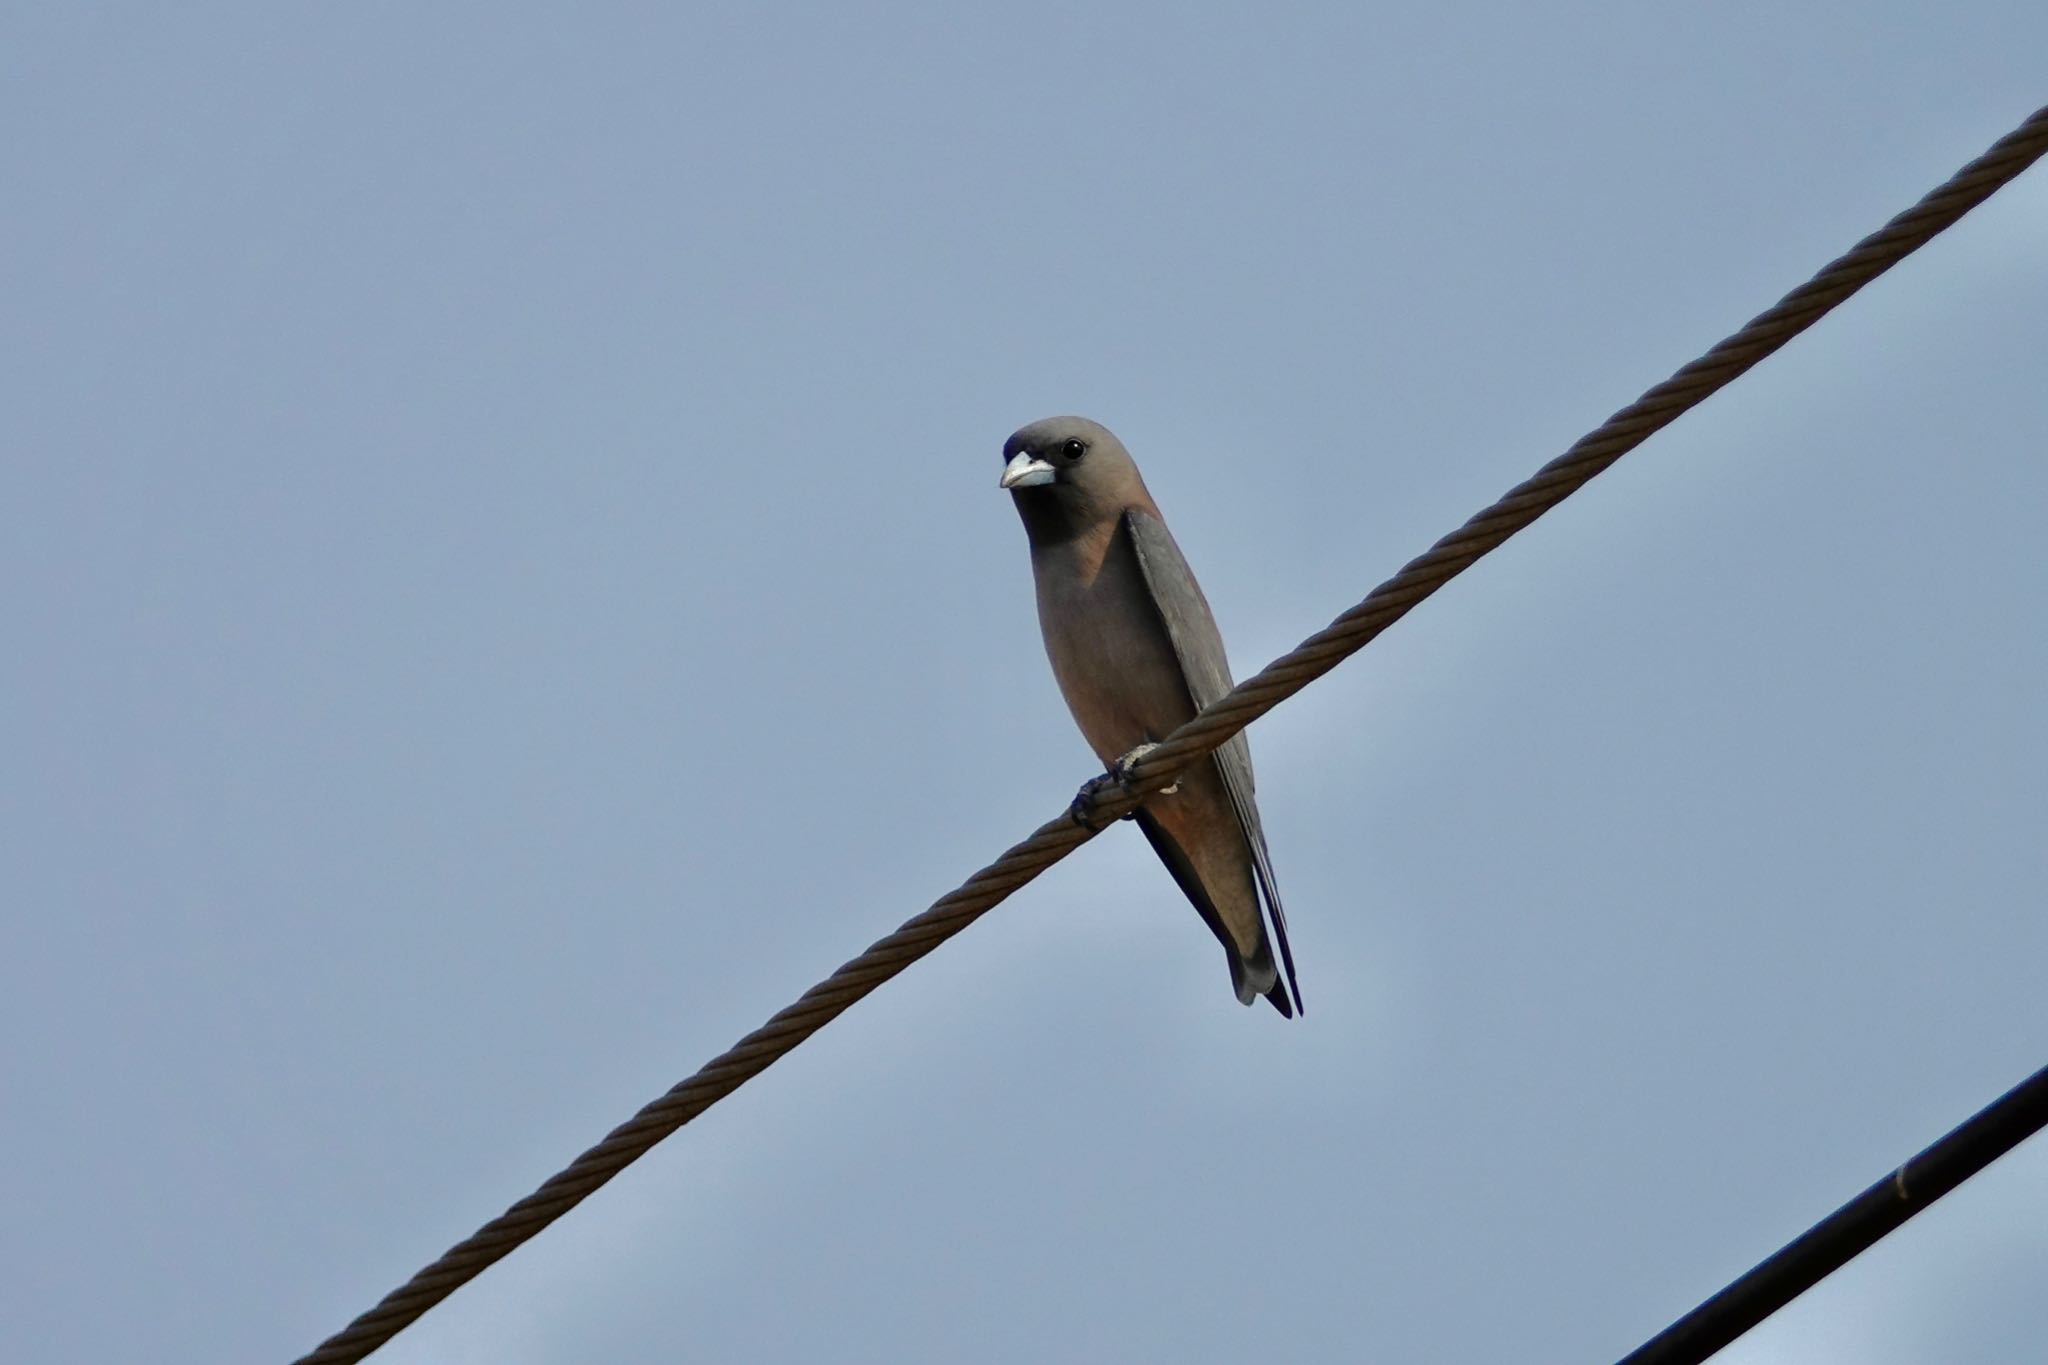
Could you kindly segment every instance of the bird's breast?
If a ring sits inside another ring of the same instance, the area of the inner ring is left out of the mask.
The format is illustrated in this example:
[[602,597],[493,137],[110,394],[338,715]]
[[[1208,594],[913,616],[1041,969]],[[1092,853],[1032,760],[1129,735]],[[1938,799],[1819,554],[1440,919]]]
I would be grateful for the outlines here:
[[1156,605],[1152,600],[1132,548],[1118,535],[1094,544],[1078,540],[1033,551],[1033,564],[1041,629],[1054,674],[1075,721],[1105,766],[1141,744],[1159,739],[1194,715],[1186,683]]

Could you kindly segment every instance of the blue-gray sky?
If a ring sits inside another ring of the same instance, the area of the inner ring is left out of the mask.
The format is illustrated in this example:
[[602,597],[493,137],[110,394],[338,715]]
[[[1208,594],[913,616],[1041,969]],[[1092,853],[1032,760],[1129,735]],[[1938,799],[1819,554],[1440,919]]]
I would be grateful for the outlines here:
[[[997,450],[1022,421],[1073,410],[1107,421],[1139,457],[1246,673],[1312,631],[1468,514],[1935,184],[2048,98],[2048,7],[2014,4],[1173,6],[19,6],[0,19],[0,449],[0,701],[0,1077],[9,1198],[0,1317],[19,1360],[279,1360],[302,1352],[673,1082],[1063,805],[1094,767],[1049,681]],[[1234,1004],[1217,948],[1130,826],[1111,831],[748,1086],[385,1349],[397,1362],[1611,1360],[2047,1058],[2048,580],[2048,180],[2037,170],[1251,731],[1310,1014],[1296,1025]],[[2048,1335],[2048,1146],[2028,1146],[1727,1354],[1736,1365],[2010,1361]]]

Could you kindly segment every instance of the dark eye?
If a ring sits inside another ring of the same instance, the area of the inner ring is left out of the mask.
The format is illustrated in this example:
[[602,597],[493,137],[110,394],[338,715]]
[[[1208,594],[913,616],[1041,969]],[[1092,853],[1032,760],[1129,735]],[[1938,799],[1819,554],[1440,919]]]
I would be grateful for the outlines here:
[[1070,438],[1064,444],[1062,448],[1064,454],[1069,460],[1078,461],[1084,456],[1087,450],[1087,446],[1085,442],[1077,438]]

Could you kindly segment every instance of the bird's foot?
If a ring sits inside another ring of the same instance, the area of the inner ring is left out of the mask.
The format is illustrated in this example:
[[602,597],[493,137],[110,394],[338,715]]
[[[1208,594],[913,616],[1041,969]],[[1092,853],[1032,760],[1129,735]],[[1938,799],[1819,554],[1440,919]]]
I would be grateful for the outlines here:
[[[1110,774],[1127,793],[1131,788],[1130,769],[1160,747],[1157,743],[1145,743],[1136,747],[1119,758],[1112,767]],[[1179,791],[1180,782],[1177,777],[1172,784],[1157,791],[1155,795],[1172,795]]]
[[1069,809],[1069,818],[1076,824],[1094,834],[1106,827],[1106,822],[1095,819],[1094,810],[1097,800],[1105,793],[1118,789],[1121,785],[1119,780],[1114,774],[1103,774],[1091,779],[1080,788]]
[[[1159,746],[1155,743],[1146,743],[1136,747],[1119,758],[1108,771],[1084,784],[1070,805],[1069,816],[1077,824],[1093,832],[1099,832],[1105,824],[1094,819],[1094,804],[1104,793],[1115,790],[1127,795],[1131,793],[1130,769]],[[1173,784],[1160,790],[1156,795],[1171,795],[1179,790],[1179,782],[1177,778]],[[1120,817],[1124,819],[1134,819],[1135,811]]]

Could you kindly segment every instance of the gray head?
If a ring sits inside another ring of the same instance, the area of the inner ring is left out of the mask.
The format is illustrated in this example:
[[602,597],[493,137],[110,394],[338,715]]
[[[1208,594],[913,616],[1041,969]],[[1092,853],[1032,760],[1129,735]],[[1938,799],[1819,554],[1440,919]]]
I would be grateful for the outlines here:
[[1132,506],[1156,510],[1132,458],[1115,435],[1096,422],[1079,416],[1056,416],[1029,424],[1012,435],[1003,448],[1004,468],[999,487],[1010,491],[1034,545],[1061,541],[1118,516]]

